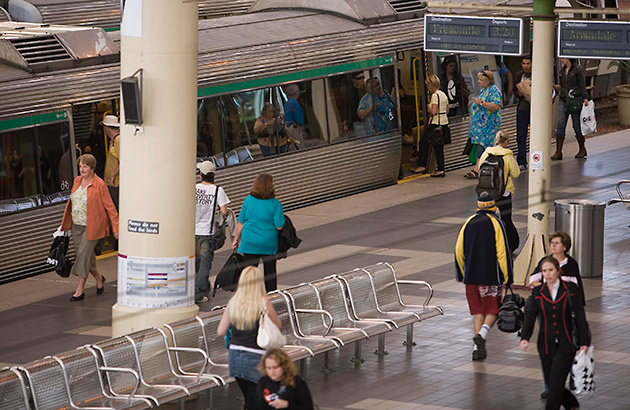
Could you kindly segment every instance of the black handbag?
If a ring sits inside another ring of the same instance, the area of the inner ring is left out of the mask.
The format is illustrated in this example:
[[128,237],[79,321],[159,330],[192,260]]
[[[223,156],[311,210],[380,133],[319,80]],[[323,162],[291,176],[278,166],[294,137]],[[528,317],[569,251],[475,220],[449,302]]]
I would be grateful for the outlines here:
[[[575,317],[575,312],[568,288],[566,288],[568,305],[570,310],[571,320],[572,325],[571,342],[572,346],[576,351],[580,349],[578,328],[577,327]],[[591,338],[591,333],[590,328],[587,321],[587,330],[589,341]]]
[[450,132],[447,125],[443,125],[440,123],[441,115],[447,113],[439,113],[439,105],[440,97],[437,93],[438,103],[438,114],[437,112],[438,120],[438,124],[429,124],[428,139],[428,143],[431,145],[442,145],[446,144],[444,135],[448,132],[448,144],[451,141],[450,136]]
[[465,156],[469,156],[471,152],[473,145],[471,138],[469,137],[466,142],[465,146],[462,152],[462,155]]
[[[224,225],[215,227],[215,231],[212,235],[213,250],[217,250],[222,248],[225,243],[226,239],[225,229]],[[210,226],[214,228],[214,221],[216,209],[218,202],[218,191],[219,187],[217,185],[215,192],[212,213],[211,222]]]
[[[502,301],[497,318],[497,325],[500,330],[504,332],[511,333],[517,332],[521,329],[524,319],[524,315],[521,309],[525,303],[524,299],[519,295],[514,293],[510,285],[506,285],[505,294]],[[509,289],[510,294],[507,293]]]
[[242,269],[242,256],[235,251],[230,256],[218,274],[215,281],[213,291],[213,297],[215,296],[217,288],[232,292],[236,290]]
[[51,246],[47,262],[51,265],[55,266],[55,272],[61,277],[65,278],[69,277],[72,267],[72,262],[66,255],[69,244],[69,237],[65,235],[55,237]]
[[565,104],[565,111],[570,114],[577,114],[581,113],[582,108],[583,104],[583,100],[580,98],[576,98],[568,97],[568,95]]

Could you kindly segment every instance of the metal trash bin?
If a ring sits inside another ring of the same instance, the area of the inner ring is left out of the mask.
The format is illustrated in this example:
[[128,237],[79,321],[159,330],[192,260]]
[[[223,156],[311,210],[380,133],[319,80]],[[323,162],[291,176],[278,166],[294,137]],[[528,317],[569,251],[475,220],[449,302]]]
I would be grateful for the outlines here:
[[601,277],[603,273],[604,218],[605,203],[596,201],[579,199],[561,199],[555,201],[555,230],[567,232],[571,236],[572,246],[568,253],[575,259],[579,265],[581,277]]

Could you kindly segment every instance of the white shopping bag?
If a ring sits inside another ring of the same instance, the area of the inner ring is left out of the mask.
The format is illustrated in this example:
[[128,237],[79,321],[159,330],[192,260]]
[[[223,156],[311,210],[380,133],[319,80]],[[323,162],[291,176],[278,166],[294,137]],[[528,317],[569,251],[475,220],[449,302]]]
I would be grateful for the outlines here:
[[577,394],[582,394],[586,393],[591,394],[595,390],[594,373],[594,369],[593,346],[590,346],[586,352],[580,350],[574,359],[571,371],[570,388]]
[[596,132],[597,128],[597,123],[595,115],[595,108],[594,104],[592,100],[589,100],[587,106],[583,105],[580,116],[581,122],[581,127],[582,135],[587,135]]

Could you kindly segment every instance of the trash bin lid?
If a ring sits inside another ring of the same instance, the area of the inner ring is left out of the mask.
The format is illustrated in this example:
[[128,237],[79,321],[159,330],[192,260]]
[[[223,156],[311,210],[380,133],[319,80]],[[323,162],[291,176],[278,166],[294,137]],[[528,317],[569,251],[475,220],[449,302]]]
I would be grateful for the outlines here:
[[559,199],[554,201],[556,207],[562,209],[597,209],[606,207],[606,203],[598,201],[583,199]]

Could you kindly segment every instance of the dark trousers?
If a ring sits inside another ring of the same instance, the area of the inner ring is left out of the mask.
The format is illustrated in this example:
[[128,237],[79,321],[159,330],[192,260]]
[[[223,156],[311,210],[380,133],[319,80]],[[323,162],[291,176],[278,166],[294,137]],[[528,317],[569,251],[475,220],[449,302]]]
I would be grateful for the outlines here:
[[503,197],[496,202],[497,207],[499,208],[501,219],[504,223],[506,230],[507,237],[509,246],[512,253],[518,248],[520,241],[519,237],[518,232],[512,220],[512,193],[508,197]]
[[253,266],[257,267],[260,259],[262,259],[264,268],[265,287],[267,292],[269,292],[277,289],[276,256],[274,255],[243,254],[243,259],[242,266],[245,267],[249,266]]
[[557,343],[555,351],[552,355],[544,355],[539,353],[544,375],[545,382],[549,387],[549,394],[546,403],[545,410],[558,410],[562,406],[567,410],[579,407],[578,399],[565,387],[566,380],[572,366],[575,353],[570,347],[563,344]]
[[516,126],[517,130],[517,147],[518,145],[517,161],[518,165],[522,165],[527,166],[527,140],[528,128],[530,124],[530,110],[517,110],[517,122]]
[[[429,148],[432,147],[435,153],[437,164],[437,171],[444,171],[445,166],[444,161],[444,144],[430,146],[428,143],[428,136],[426,132],[420,140],[419,147],[419,151],[418,156],[417,163],[419,167],[426,167],[428,162]],[[428,132],[431,132],[432,128],[435,126],[431,124]]]
[[245,409],[250,410],[256,410],[256,396],[257,384],[247,380],[236,377],[235,379],[244,397],[244,403]]

